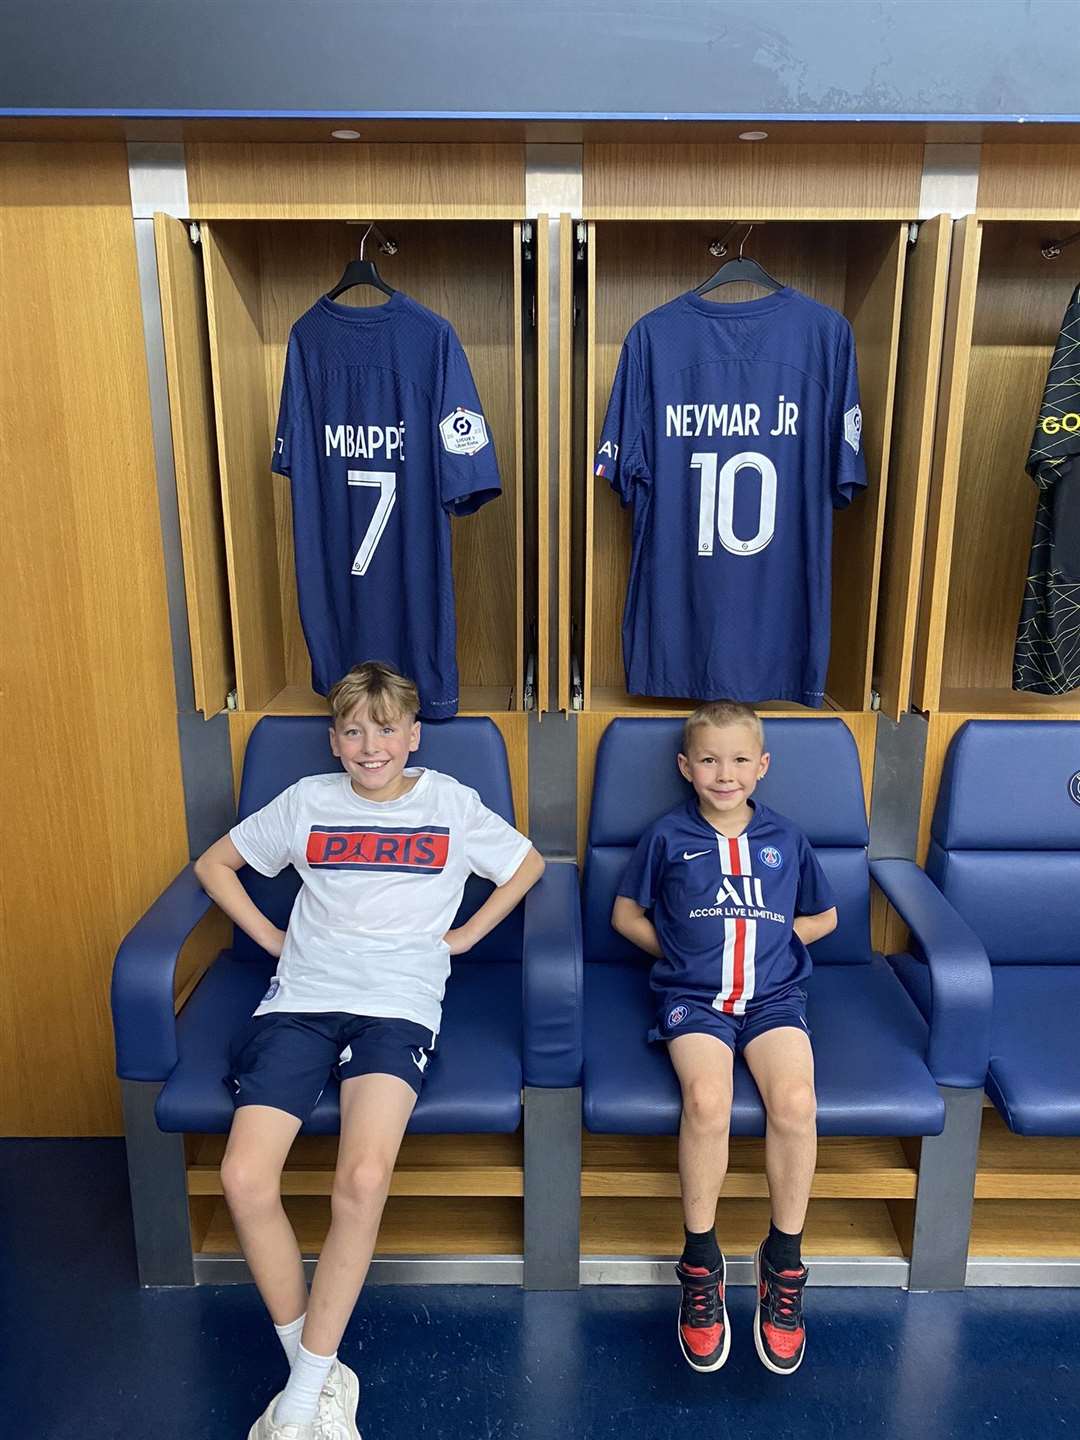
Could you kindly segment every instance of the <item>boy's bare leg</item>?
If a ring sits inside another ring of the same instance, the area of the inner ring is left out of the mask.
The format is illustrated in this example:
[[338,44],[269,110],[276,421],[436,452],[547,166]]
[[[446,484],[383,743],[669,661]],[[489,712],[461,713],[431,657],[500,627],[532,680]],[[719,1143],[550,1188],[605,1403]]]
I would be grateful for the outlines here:
[[685,1228],[699,1234],[715,1226],[717,1201],[726,1175],[732,1098],[733,1054],[729,1046],[717,1037],[699,1033],[680,1036],[669,1042],[669,1052],[681,1086],[683,1106],[679,1137],[679,1167]]
[[329,1355],[336,1352],[368,1271],[400,1143],[417,1098],[409,1084],[394,1075],[375,1074],[348,1078],[341,1083],[341,1137],[331,1199],[331,1224],[314,1276],[301,1343],[310,1354]]
[[251,1274],[275,1325],[288,1325],[306,1312],[307,1290],[298,1244],[280,1199],[280,1174],[301,1122],[287,1112],[264,1105],[243,1105],[236,1110],[221,1167],[224,1194]]
[[778,1230],[794,1235],[803,1231],[816,1160],[817,1137],[813,1055],[808,1035],[794,1027],[780,1027],[758,1036],[745,1047],[744,1058],[759,1089],[767,1112],[766,1163],[773,1223]]

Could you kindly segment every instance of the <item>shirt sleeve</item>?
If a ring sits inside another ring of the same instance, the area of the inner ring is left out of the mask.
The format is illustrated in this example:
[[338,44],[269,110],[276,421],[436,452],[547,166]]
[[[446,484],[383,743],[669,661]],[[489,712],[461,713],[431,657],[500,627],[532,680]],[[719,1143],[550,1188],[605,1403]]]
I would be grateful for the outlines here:
[[532,847],[531,841],[500,816],[486,807],[476,792],[470,789],[465,816],[465,852],[467,865],[471,871],[492,881],[498,887],[511,879]]
[[834,509],[844,508],[867,483],[865,460],[862,443],[862,420],[854,339],[850,324],[842,316],[831,387],[829,418],[832,486],[831,493]]
[[303,372],[298,343],[291,333],[287,349],[271,465],[272,471],[290,478],[294,439],[293,430],[295,419],[302,411],[299,392],[302,386]]
[[241,821],[229,831],[230,838],[247,863],[264,876],[273,877],[293,861],[299,802],[297,786],[293,784],[267,805]]
[[805,836],[800,836],[799,849],[799,878],[796,902],[796,915],[817,915],[836,906],[836,899],[810,843]]
[[502,492],[495,451],[467,359],[456,334],[449,326],[445,338],[441,390],[437,404],[435,447],[439,471],[439,494],[443,508],[453,516],[469,515]]
[[594,463],[594,475],[607,480],[624,505],[630,501],[635,481],[651,485],[652,479],[644,454],[643,424],[646,411],[645,385],[640,366],[628,337],[623,346]]
[[662,835],[650,828],[641,838],[620,880],[617,893],[621,897],[631,899],[645,910],[652,910],[659,895],[663,871],[665,848]]

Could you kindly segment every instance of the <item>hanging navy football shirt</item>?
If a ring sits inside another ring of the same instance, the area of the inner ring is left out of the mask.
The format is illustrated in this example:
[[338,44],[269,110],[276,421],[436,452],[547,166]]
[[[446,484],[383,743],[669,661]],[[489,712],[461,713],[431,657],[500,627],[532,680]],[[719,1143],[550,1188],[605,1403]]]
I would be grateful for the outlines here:
[[745,1015],[748,1003],[768,999],[805,980],[812,969],[808,948],[792,930],[797,915],[819,914],[835,906],[835,899],[808,839],[792,821],[756,801],[749,825],[739,836],[730,838],[718,833],[702,816],[694,796],[651,825],[641,838],[619,884],[618,893],[650,912],[664,957],[653,964],[649,983],[666,1004],[674,998],[703,999],[724,1014]]
[[424,717],[453,716],[458,706],[455,610],[448,515],[467,515],[501,492],[497,461],[466,357],[450,323],[397,290],[387,303],[366,309],[340,305],[323,297],[291,327],[272,468],[291,479],[298,601],[316,691],[323,694],[355,664],[372,658],[386,661],[417,682]]
[[866,482],[854,341],[845,317],[788,287],[746,303],[717,304],[690,292],[652,311],[634,324],[624,343],[595,462],[595,474],[608,480],[624,504],[633,504],[632,557],[622,630],[627,689],[632,694],[696,698],[783,699],[818,707],[823,701],[830,635],[832,509],[844,507]]

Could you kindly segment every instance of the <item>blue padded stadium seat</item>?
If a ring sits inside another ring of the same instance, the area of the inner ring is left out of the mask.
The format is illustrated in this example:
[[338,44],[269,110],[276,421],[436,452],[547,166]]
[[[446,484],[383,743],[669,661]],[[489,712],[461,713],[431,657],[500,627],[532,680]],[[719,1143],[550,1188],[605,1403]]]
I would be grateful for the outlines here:
[[[1080,1136],[1080,1047],[1077,1043],[1077,1017],[1080,1013],[1080,722],[1032,721],[969,721],[957,732],[946,759],[935,810],[926,871],[985,947],[993,974],[993,1010],[986,1089],[1009,1126],[1020,1134]],[[894,961],[895,969],[924,1013],[929,1013],[930,995],[924,970],[907,957]]]
[[[872,951],[869,933],[870,873],[867,857],[868,834],[858,753],[850,732],[840,719],[821,718],[766,720],[766,743],[773,761],[757,792],[763,801],[794,820],[809,837],[838,899],[839,927],[813,947],[814,971],[808,985],[808,1022],[814,1039],[820,1132],[831,1135],[934,1135],[942,1132],[946,1107],[927,1061],[928,1027],[888,965]],[[665,1048],[645,1040],[654,1016],[648,976],[651,961],[611,928],[610,917],[622,870],[646,826],[689,794],[674,765],[682,734],[681,720],[617,719],[606,729],[598,754],[584,875],[583,940],[585,962],[584,1113],[586,1128],[597,1133],[674,1133],[679,1125],[680,1093]],[[919,891],[916,884],[904,917],[928,936],[935,966],[946,971],[954,958],[944,905],[928,883]],[[735,1134],[761,1135],[765,1111],[742,1058],[736,1062],[732,1127]],[[966,1083],[981,1084],[978,1066]],[[969,994],[966,1001],[977,1009],[979,997]]]
[[[446,993],[438,1050],[409,1126],[420,1133],[513,1132],[521,1122],[521,1087],[576,1085],[580,1070],[579,906],[575,866],[554,864],[517,909],[466,956],[454,959]],[[160,1129],[175,1132],[226,1132],[234,1109],[225,1081],[230,1039],[255,1010],[275,962],[237,928],[231,949],[217,956],[178,1016],[173,1016],[173,974],[179,946],[211,904],[188,866],[127,937],[116,959],[112,996],[119,1076],[125,1079],[164,1082],[154,1109]],[[329,749],[326,720],[318,717],[266,717],[255,726],[246,751],[238,811],[240,819],[256,811],[300,777],[340,769]],[[485,805],[512,822],[514,817],[508,765],[502,737],[492,720],[470,717],[425,724],[414,763],[448,773],[478,791]],[[285,928],[300,882],[292,867],[270,879],[245,866],[239,876],[254,901],[279,926]],[[338,1086],[332,1081],[322,1096],[304,1133],[336,1133],[339,1125]],[[491,890],[491,883],[471,878],[455,925],[474,911]]]

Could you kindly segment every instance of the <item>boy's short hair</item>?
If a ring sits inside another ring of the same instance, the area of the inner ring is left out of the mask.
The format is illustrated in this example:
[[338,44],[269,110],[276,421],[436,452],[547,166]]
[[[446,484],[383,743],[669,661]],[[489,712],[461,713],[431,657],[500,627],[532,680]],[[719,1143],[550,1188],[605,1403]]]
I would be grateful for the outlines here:
[[420,707],[418,691],[414,682],[382,662],[370,661],[355,666],[330,689],[327,698],[335,723],[351,714],[359,704],[364,704],[372,720],[379,724],[392,724],[407,716],[411,720],[415,720]]
[[683,737],[683,754],[689,755],[692,736],[695,729],[708,725],[721,726],[744,724],[753,730],[762,750],[765,748],[764,729],[760,718],[749,704],[728,699],[721,699],[700,705],[685,721]]

